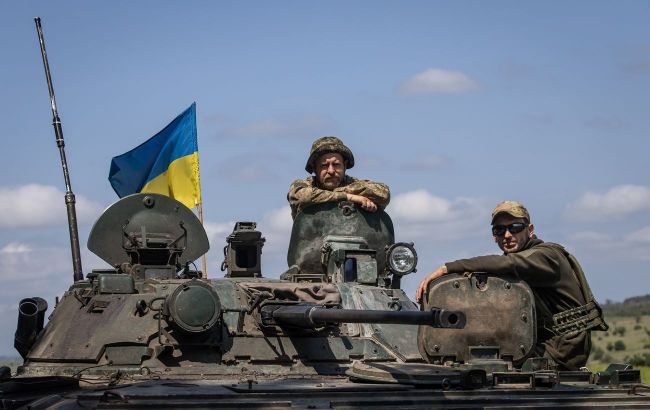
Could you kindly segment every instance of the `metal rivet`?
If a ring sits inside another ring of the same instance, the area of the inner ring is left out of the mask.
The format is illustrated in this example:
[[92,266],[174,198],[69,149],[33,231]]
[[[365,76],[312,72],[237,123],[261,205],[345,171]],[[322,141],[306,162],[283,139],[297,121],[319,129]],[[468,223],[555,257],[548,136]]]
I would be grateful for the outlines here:
[[507,282],[504,284],[504,288],[508,290],[511,289],[511,284],[508,282]]
[[457,289],[460,288],[460,284],[459,281],[454,281],[453,283],[453,287]]
[[152,208],[153,207],[155,203],[155,199],[153,197],[149,196],[145,196],[143,199],[143,203],[145,207],[150,208]]
[[438,352],[439,350],[440,352],[440,346],[438,345],[434,345],[434,351]]

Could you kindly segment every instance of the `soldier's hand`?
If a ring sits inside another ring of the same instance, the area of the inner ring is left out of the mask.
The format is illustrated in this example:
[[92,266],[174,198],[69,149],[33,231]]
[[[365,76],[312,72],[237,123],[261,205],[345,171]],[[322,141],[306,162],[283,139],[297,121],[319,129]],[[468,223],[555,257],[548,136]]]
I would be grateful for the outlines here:
[[350,194],[346,194],[347,196],[347,200],[354,203],[359,204],[361,208],[369,212],[373,212],[377,211],[378,207],[375,203],[366,197],[359,195]]
[[443,275],[449,273],[445,265],[443,265],[437,269],[429,274],[419,285],[416,291],[416,301],[421,303],[425,302],[422,300],[427,290],[428,285],[431,281]]

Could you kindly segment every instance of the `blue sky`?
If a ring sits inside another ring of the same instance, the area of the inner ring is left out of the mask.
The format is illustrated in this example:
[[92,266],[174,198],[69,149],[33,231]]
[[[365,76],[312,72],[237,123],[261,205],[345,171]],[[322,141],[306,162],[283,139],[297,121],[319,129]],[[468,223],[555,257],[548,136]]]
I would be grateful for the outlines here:
[[0,6],[0,110],[4,159],[0,182],[0,327],[11,330],[0,336],[0,354],[11,354],[17,302],[23,297],[44,296],[51,304],[72,282],[61,171],[51,123],[51,112],[33,18],[41,16],[65,139],[73,191],[77,195],[84,272],[105,265],[84,248],[88,231],[101,210],[117,199],[107,180],[110,158],[141,144],[196,100],[205,221],[213,249],[208,253],[208,274],[217,278],[224,242],[236,220],[255,220],[267,239],[262,264],[266,276],[277,277],[285,268],[290,219],[285,191],[293,179],[306,176],[303,168],[311,142],[321,135],[339,135],[353,151],[358,163],[348,174],[389,183],[393,198],[388,210],[394,221],[398,240],[414,241],[419,253],[419,270],[402,282],[410,296],[424,275],[449,259],[498,252],[489,232],[489,211],[500,199],[518,199],[528,206],[540,238],[564,244],[581,260],[597,298],[617,300],[650,292],[650,168],[648,164],[650,119],[646,112],[650,99],[650,3],[641,1],[611,2],[585,1],[561,2],[476,1],[344,2],[166,2],[162,1],[62,2],[4,2]]

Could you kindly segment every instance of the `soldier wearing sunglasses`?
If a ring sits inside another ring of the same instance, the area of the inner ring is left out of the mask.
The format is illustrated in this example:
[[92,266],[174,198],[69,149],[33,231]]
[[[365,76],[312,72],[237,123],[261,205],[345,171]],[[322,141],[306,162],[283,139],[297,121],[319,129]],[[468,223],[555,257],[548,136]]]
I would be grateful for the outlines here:
[[540,357],[547,357],[555,362],[559,370],[577,370],[586,364],[591,348],[590,330],[607,330],[607,326],[602,317],[602,311],[594,299],[581,267],[575,259],[560,245],[543,241],[535,236],[529,213],[522,203],[514,201],[504,201],[496,206],[492,213],[492,235],[504,255],[481,256],[449,262],[428,275],[420,284],[416,292],[416,300],[421,301],[427,292],[429,283],[440,276],[450,273],[483,272],[494,275],[505,274],[514,274],[529,284],[534,294],[537,318],[537,340],[535,354]]

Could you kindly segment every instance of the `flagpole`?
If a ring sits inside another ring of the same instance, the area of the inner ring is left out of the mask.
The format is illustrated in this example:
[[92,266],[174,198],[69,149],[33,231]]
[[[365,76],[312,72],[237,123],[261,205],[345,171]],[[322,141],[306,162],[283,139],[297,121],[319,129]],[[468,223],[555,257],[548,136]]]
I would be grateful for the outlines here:
[[[203,279],[207,279],[208,278],[207,273],[207,267],[206,256],[204,253],[202,256],[202,265]],[[198,218],[202,226],[203,224],[203,217],[202,202],[198,202],[200,203],[197,203],[198,214]]]
[[[198,157],[198,135],[196,138],[196,149],[197,157],[196,170],[196,174],[198,186],[198,196],[199,200],[195,199],[195,203],[198,211],[198,217],[201,224],[203,227],[203,207],[202,209],[203,196],[201,195],[200,174],[200,167]],[[208,278],[207,267],[206,254],[202,254],[202,273],[203,271],[202,279],[207,280]],[[195,134],[196,132],[196,118],[195,120]],[[194,101],[192,105],[196,104]]]

